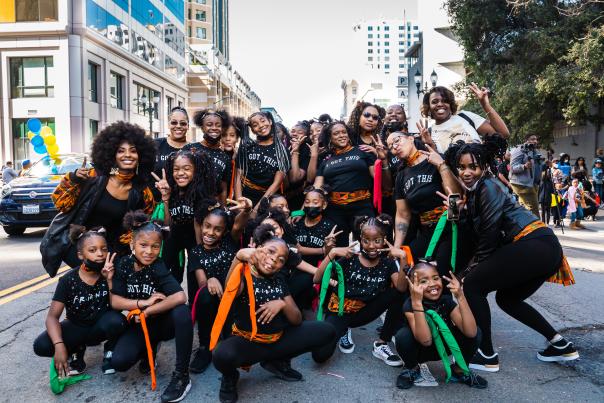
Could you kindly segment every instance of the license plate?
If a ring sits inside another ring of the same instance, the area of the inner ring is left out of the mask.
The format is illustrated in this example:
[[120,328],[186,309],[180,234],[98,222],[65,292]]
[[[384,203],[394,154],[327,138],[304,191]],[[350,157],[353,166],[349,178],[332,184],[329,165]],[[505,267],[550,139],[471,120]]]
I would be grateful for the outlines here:
[[40,206],[36,204],[37,205],[24,205],[22,211],[23,214],[39,214],[40,212]]

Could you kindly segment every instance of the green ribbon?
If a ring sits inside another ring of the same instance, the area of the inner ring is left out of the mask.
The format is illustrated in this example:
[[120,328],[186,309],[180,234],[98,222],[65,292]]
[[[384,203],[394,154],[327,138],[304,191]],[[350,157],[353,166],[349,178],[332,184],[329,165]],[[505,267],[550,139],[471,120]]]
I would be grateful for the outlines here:
[[[448,221],[447,218],[447,212],[445,211],[441,216],[436,226],[428,247],[426,254],[426,259],[431,260],[435,249],[445,228]],[[457,251],[457,246],[458,230],[456,221],[451,221],[452,227],[452,242],[451,263],[452,271],[455,272],[455,268]]]
[[[164,222],[165,216],[165,210],[164,203],[162,202],[156,205],[153,212],[151,216],[151,220],[154,221],[159,221]],[[163,253],[163,239],[162,241],[162,245],[160,249],[159,257],[161,258]]]
[[75,375],[62,378],[59,377],[54,364],[54,358],[52,358],[50,365],[50,382],[49,382],[51,390],[54,394],[59,394],[63,392],[66,386],[72,385],[82,381],[87,380],[93,378],[89,375],[85,374]]
[[301,217],[305,216],[305,214],[304,210],[294,210],[296,211],[292,211],[290,214],[291,217]]
[[339,263],[330,261],[325,270],[322,278],[317,315],[317,320],[322,321],[324,317],[323,312],[323,307],[325,299],[329,286],[333,266],[335,266],[338,279],[337,290],[339,303],[338,310],[338,315],[342,317],[344,306],[345,292],[343,268]]
[[465,375],[469,375],[469,369],[462,354],[461,350],[457,342],[446,323],[444,321],[434,310],[426,310],[425,313],[426,320],[430,329],[435,347],[442,361],[446,374],[446,382],[449,382],[451,375],[451,367],[448,355],[445,346],[445,342],[455,359],[456,364],[461,368]]

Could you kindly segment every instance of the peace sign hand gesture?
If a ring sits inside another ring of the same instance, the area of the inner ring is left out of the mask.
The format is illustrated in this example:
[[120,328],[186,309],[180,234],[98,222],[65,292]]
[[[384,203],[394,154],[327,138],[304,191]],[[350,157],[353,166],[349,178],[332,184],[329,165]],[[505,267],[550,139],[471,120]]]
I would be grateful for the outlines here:
[[437,167],[439,167],[443,162],[444,164],[444,160],[440,154],[427,144],[425,144],[425,146],[428,150],[429,151],[419,150],[421,154],[427,157],[427,161],[433,165]]
[[424,144],[433,144],[433,142],[429,131],[426,125],[425,127],[423,123],[420,119],[416,124],[420,134],[420,138]]
[[405,251],[399,248],[394,247],[388,240],[385,240],[386,243],[388,247],[387,248],[379,249],[379,252],[388,252],[388,256],[391,258],[396,259],[401,259],[405,262],[407,256]]
[[409,290],[411,298],[412,304],[416,304],[416,306],[421,306],[422,304],[424,292],[427,287],[427,284],[420,284],[417,273],[414,273],[414,277],[413,281],[407,276],[407,280],[409,284]]
[[489,95],[489,89],[485,87],[478,87],[477,83],[472,82],[468,87],[474,94],[483,108],[489,105],[490,104]]
[[248,198],[242,197],[240,197],[235,200],[229,199],[225,200],[227,205],[233,205],[227,209],[229,209],[229,211],[233,211],[242,210],[248,212],[252,210],[253,206],[253,205],[252,201]]
[[87,157],[85,156],[82,164],[80,168],[78,168],[75,172],[75,176],[80,180],[85,181],[89,179],[90,177],[90,168],[87,168]]
[[455,275],[454,275],[452,271],[449,271],[451,277],[450,278],[446,276],[441,276],[450,283],[447,286],[451,292],[452,295],[458,300],[462,297],[464,296],[463,289],[463,278],[461,282],[460,282]]
[[162,177],[157,176],[153,171],[151,174],[156,181],[155,186],[160,192],[162,197],[162,201],[168,201],[170,198],[171,190],[170,186],[167,181],[165,169],[162,169]]
[[337,225],[334,225],[334,226],[330,232],[326,237],[325,239],[324,250],[325,255],[327,255],[336,245],[336,237],[344,231],[341,231],[335,232],[337,228]]
[[373,137],[378,158],[381,160],[383,160],[387,158],[387,150],[383,143],[380,135],[376,133],[376,134],[373,135]]
[[106,257],[105,264],[102,270],[101,269],[101,274],[105,279],[109,281],[112,280],[115,271],[114,268],[114,261],[116,257],[117,253],[108,253]]

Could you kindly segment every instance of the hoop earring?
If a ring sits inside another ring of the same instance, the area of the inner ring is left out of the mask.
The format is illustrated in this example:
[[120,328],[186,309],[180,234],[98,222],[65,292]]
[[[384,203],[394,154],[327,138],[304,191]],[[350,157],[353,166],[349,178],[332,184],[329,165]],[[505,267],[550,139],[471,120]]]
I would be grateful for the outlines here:
[[110,170],[110,171],[109,175],[113,176],[114,175],[118,175],[119,173],[119,168],[117,167],[112,167]]

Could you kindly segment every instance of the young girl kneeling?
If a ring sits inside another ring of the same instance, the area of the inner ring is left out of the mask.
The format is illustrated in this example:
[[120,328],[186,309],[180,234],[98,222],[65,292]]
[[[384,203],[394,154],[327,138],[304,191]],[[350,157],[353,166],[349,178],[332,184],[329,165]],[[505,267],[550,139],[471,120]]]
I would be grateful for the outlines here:
[[[403,308],[408,325],[399,330],[395,337],[396,348],[404,362],[404,368],[396,383],[398,388],[407,389],[413,386],[436,386],[423,383],[419,363],[441,359],[447,373],[447,380],[464,383],[471,387],[483,389],[487,387],[487,381],[469,370],[467,364],[477,350],[480,342],[480,333],[464,295],[462,287],[456,277],[451,273],[451,278],[442,276],[449,282],[447,286],[457,301],[457,304],[450,295],[442,295],[443,287],[442,280],[435,266],[425,262],[418,262],[410,272],[408,281],[411,296],[405,303]],[[450,366],[448,354],[453,353],[456,363]]]
[[[111,310],[109,300],[109,287],[105,277],[113,271],[113,261],[115,255],[109,256],[107,244],[103,229],[86,231],[84,227],[72,225],[69,234],[70,240],[77,247],[78,258],[84,262],[60,278],[54,294],[46,320],[46,331],[36,338],[33,347],[36,354],[43,357],[54,357],[54,364],[59,376],[77,375],[85,371],[84,353],[87,345],[96,345],[106,340],[104,347],[103,373],[110,374],[115,372],[110,364],[111,351],[116,339],[126,328],[125,318],[118,312]],[[64,310],[66,310],[66,319],[59,321]]]
[[[164,402],[180,401],[185,397],[191,386],[188,369],[192,347],[193,335],[190,311],[186,304],[187,299],[183,290],[158,256],[161,248],[163,227],[156,222],[150,221],[148,216],[140,210],[126,214],[124,218],[124,226],[132,230],[131,250],[132,254],[121,259],[117,264],[115,276],[110,283],[111,291],[111,304],[114,309],[130,311],[139,310],[144,314],[151,344],[156,352],[158,342],[175,338],[176,350],[176,361],[171,380],[161,397]],[[141,324],[132,322],[117,342],[111,362],[117,371],[128,371],[137,361],[141,360],[140,372],[150,371],[147,355],[145,339]]]

